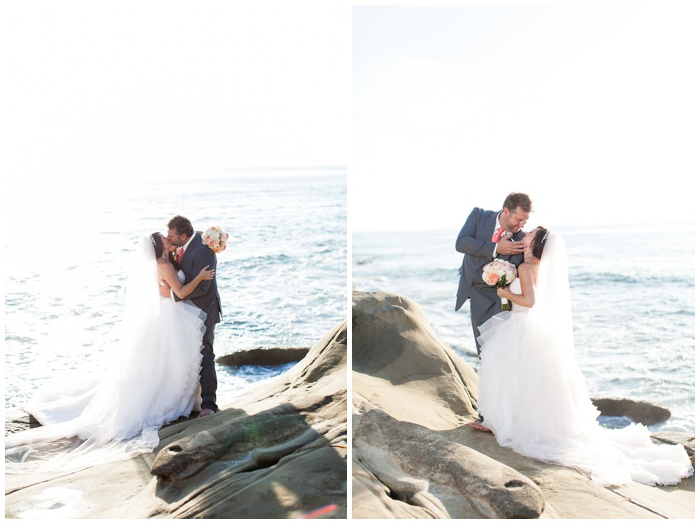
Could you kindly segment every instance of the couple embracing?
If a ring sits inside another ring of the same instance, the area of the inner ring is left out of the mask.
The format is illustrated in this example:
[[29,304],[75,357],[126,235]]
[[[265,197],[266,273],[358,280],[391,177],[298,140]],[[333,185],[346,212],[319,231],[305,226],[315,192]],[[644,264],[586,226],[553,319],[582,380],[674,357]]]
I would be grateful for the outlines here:
[[[141,238],[132,256],[127,282],[124,313],[119,329],[119,343],[104,376],[90,382],[83,380],[72,385],[56,384],[42,389],[29,406],[22,407],[40,422],[41,426],[6,437],[6,465],[47,467],[51,468],[75,467],[82,463],[113,460],[154,449],[159,443],[158,431],[161,426],[197,411],[200,418],[217,412],[216,395],[217,383],[214,359],[214,330],[221,317],[221,304],[215,274],[217,259],[215,252],[205,244],[188,219],[178,215],[169,220],[167,235],[157,232]],[[58,455],[57,450],[68,451]]]
[[[576,365],[566,249],[562,236],[539,226],[526,233],[523,229],[532,210],[531,197],[522,193],[510,193],[499,212],[474,208],[459,234],[455,249],[463,254],[456,305],[457,311],[469,300],[472,330],[480,360],[478,405],[480,418],[469,425],[475,429],[493,433],[499,444],[531,458],[577,468],[602,485],[625,485],[632,480],[647,484],[676,484],[693,473],[693,467],[682,445],[656,445],[652,443],[648,430],[639,423],[616,430],[605,429],[596,421],[599,413],[590,400],[584,377]],[[500,264],[510,263],[517,277],[506,286],[497,286],[484,275],[484,269],[495,260]],[[502,301],[512,303],[512,309],[502,310]]]

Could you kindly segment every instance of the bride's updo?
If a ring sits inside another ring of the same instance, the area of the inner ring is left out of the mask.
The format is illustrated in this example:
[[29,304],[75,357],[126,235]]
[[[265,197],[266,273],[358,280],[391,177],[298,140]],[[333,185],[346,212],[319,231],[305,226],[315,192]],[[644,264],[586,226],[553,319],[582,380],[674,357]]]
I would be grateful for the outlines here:
[[532,255],[538,259],[541,260],[542,255],[544,248],[549,232],[546,228],[539,226],[538,227],[532,242]]
[[150,235],[150,237],[153,243],[155,252],[155,258],[158,259],[163,255],[164,251],[164,247],[163,242],[161,236],[159,232],[155,232]]

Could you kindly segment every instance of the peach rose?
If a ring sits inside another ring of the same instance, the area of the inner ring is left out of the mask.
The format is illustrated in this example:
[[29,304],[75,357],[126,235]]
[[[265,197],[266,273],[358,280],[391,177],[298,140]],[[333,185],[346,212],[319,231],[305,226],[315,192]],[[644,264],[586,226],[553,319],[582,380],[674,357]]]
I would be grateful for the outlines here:
[[487,283],[492,286],[497,284],[500,278],[498,274],[494,273],[490,273],[486,275],[487,277]]

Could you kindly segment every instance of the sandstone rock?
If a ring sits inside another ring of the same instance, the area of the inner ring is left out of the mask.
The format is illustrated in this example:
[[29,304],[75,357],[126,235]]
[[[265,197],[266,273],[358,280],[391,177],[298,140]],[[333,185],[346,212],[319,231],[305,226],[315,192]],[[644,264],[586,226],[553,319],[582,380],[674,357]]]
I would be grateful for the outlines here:
[[[540,518],[694,518],[694,477],[682,481],[678,486],[654,487],[633,483],[622,488],[603,488],[573,468],[543,463],[499,446],[492,434],[473,430],[466,423],[475,418],[478,395],[478,375],[435,335],[420,307],[408,299],[397,295],[356,291],[353,295],[353,360],[352,365],[353,403],[353,518],[482,518],[486,515],[520,514],[521,508],[531,508],[521,514],[534,516],[541,510]],[[483,481],[490,490],[478,491],[476,480],[487,466],[495,475]],[[680,435],[687,450],[694,454],[694,436]],[[507,478],[522,483],[522,491],[505,489]],[[543,510],[538,504],[538,491],[545,501]],[[524,496],[508,502],[510,495]],[[493,489],[496,495],[484,493]]]
[[662,422],[670,418],[671,413],[668,409],[654,405],[648,402],[625,399],[590,399],[603,416],[621,417],[625,416],[636,422],[647,426]]
[[42,425],[38,423],[34,417],[23,411],[17,408],[5,408],[5,435],[7,435],[35,427]]
[[[219,413],[203,418],[183,419],[160,430],[161,442],[154,452],[116,463],[102,464],[70,474],[56,473],[6,475],[5,518],[54,518],[302,518],[321,508],[325,509],[324,518],[342,519],[347,517],[347,326],[342,322],[321,339],[296,366],[284,373],[234,398],[221,400]],[[12,429],[20,429],[25,421],[18,415]]]
[[536,518],[543,512],[545,502],[541,491],[531,480],[509,467],[420,425],[398,421],[381,411],[365,405],[362,413],[355,416],[353,424],[353,457],[369,470],[390,490],[392,497],[411,505],[420,507],[433,518]]
[[353,501],[362,501],[361,505],[353,502],[353,519],[380,519],[397,518],[424,519],[435,518],[435,514],[422,506],[412,505],[397,498],[393,495],[390,488],[384,484],[369,470],[360,463],[357,458],[357,453],[353,453],[352,460],[352,485]]
[[[352,316],[353,330],[353,389],[374,405],[400,420],[410,420],[434,429],[448,429],[477,417],[476,402],[478,387],[478,378],[474,370],[458,357],[455,352],[435,335],[422,310],[417,304],[397,295],[382,293],[354,292]],[[391,395],[384,395],[387,385],[392,386]],[[402,402],[394,401],[398,397]]]
[[302,360],[309,353],[309,348],[278,348],[258,348],[238,351],[230,354],[221,356],[216,359],[216,362],[221,365],[238,367],[246,365],[269,366],[276,366]]
[[[234,466],[235,471],[246,471],[270,467],[305,445],[327,434],[332,428],[320,414],[324,412],[322,408],[335,400],[332,396],[318,398],[308,398],[300,399],[301,405],[284,404],[273,409],[245,417],[224,420],[220,425],[206,432],[199,432],[181,439],[167,446],[159,452],[151,469],[151,474],[168,479],[181,479],[190,477],[217,461],[226,461]],[[309,417],[320,419],[314,426],[309,425]]]

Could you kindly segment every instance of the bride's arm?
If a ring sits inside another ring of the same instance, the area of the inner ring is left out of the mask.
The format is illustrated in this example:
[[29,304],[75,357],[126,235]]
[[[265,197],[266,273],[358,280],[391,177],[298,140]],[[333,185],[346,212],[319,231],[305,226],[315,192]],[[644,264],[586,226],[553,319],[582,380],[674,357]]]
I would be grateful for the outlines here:
[[535,301],[534,276],[534,272],[532,268],[523,264],[519,267],[519,273],[521,292],[520,294],[515,294],[508,288],[498,288],[497,292],[500,297],[506,298],[516,304],[523,307],[530,308],[534,307]]
[[204,267],[194,279],[185,285],[181,285],[174,268],[171,264],[161,264],[163,278],[177,296],[182,299],[188,296],[197,286],[202,280],[213,280],[215,269],[208,270],[208,266]]

